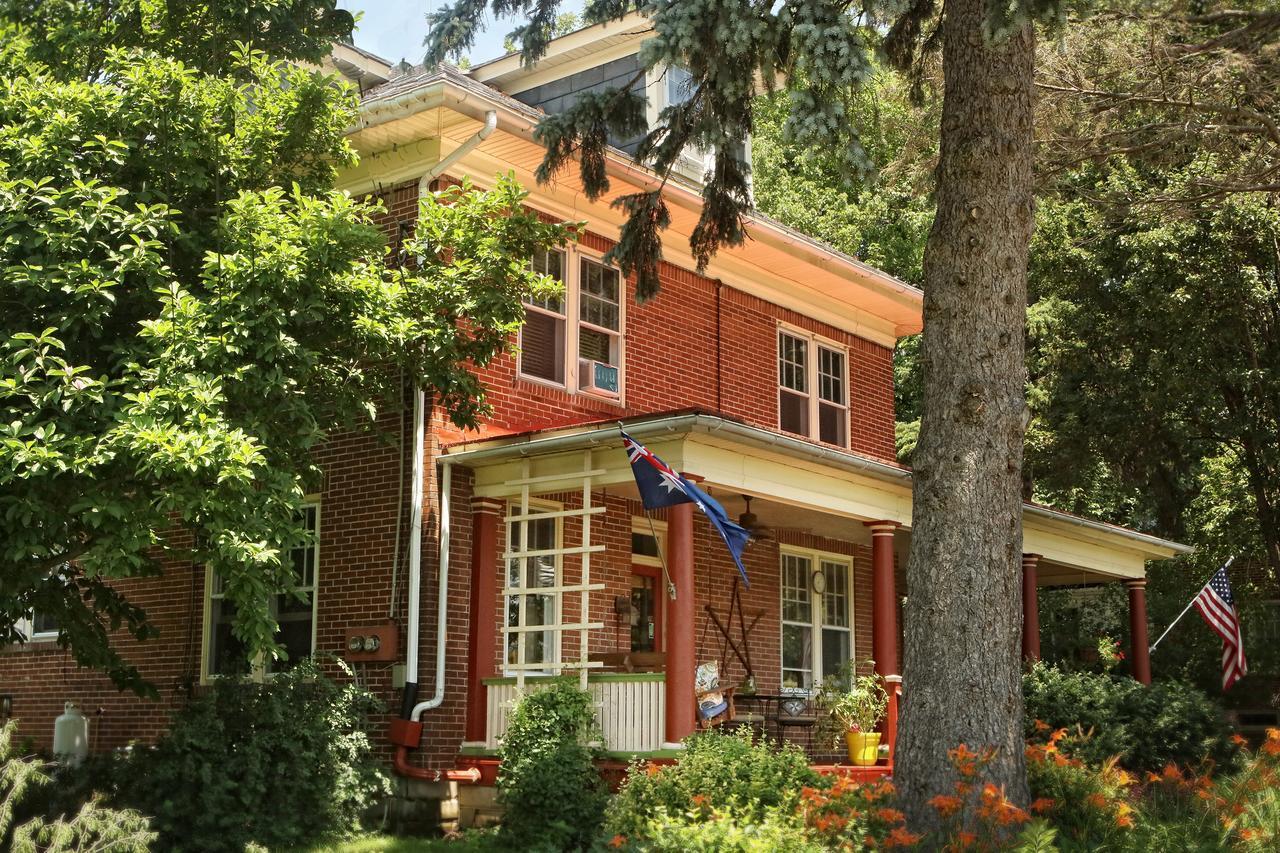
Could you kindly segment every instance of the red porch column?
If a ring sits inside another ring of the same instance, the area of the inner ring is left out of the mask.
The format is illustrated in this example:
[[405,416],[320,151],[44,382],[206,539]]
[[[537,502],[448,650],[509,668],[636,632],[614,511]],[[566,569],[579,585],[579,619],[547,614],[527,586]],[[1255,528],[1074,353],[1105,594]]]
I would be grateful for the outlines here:
[[695,679],[696,655],[693,503],[684,503],[667,508],[668,571],[676,590],[675,599],[668,602],[666,625],[665,718],[665,740],[668,747],[675,745],[695,731]]
[[1023,576],[1022,580],[1023,618],[1022,650],[1024,660],[1037,661],[1041,659],[1040,644],[1040,632],[1038,614],[1038,594],[1037,583],[1039,554],[1023,554],[1022,559]]
[[486,741],[487,708],[487,689],[483,680],[493,676],[496,656],[497,584],[497,571],[499,552],[500,520],[504,504],[501,500],[477,497],[472,499],[472,550],[468,637],[466,719],[464,741],[480,745]]
[[894,536],[898,523],[890,521],[863,522],[870,529],[872,538],[872,590],[873,656],[876,672],[882,676],[899,675],[897,613],[897,598],[895,586],[894,559]]
[[1131,640],[1130,656],[1132,676],[1141,683],[1147,685],[1151,684],[1151,675],[1148,642],[1147,613],[1145,595],[1146,578],[1124,581],[1128,590]]

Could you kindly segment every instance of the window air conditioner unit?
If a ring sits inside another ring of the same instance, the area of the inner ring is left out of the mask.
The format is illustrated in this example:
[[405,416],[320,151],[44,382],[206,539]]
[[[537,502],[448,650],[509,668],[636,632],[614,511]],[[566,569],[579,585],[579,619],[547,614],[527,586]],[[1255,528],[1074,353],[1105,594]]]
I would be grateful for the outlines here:
[[612,396],[618,396],[619,378],[619,372],[617,367],[601,362],[589,359],[580,358],[578,362],[578,380],[579,390]]

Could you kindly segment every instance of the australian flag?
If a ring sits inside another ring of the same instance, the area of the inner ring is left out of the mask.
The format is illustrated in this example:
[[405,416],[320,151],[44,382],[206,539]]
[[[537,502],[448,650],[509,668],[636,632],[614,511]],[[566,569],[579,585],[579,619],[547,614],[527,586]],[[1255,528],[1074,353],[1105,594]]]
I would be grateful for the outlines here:
[[749,587],[750,583],[741,559],[741,555],[750,538],[750,533],[728,517],[722,506],[690,481],[680,476],[645,447],[623,432],[622,437],[644,507],[649,510],[692,502],[703,512],[725,543],[745,583]]

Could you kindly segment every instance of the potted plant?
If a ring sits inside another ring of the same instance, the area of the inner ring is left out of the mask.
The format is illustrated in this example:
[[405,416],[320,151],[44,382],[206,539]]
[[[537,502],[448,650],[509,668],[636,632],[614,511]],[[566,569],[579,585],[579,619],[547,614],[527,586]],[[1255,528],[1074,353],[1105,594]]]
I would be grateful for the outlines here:
[[888,694],[879,675],[857,675],[850,666],[840,673],[826,679],[815,700],[816,705],[827,712],[821,728],[829,742],[835,743],[842,739],[846,745],[850,762],[859,766],[875,765],[878,759],[881,734],[874,729],[884,717],[888,704]]

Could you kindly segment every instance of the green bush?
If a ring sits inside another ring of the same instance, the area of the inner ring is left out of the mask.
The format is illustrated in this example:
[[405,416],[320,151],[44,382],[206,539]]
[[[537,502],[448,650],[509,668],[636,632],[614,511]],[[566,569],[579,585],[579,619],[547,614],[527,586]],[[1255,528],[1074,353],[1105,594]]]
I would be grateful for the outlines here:
[[719,853],[820,853],[828,848],[809,837],[803,825],[790,816],[776,809],[767,810],[763,818],[753,821],[736,814],[718,813],[709,816],[699,812],[673,816],[660,809],[648,821],[643,836],[636,839],[627,839],[619,836],[610,840],[612,845],[623,849],[638,848],[656,853],[684,853],[688,851],[715,851]]
[[606,814],[604,837],[642,838],[659,815],[682,815],[707,809],[733,814],[739,823],[764,824],[777,812],[795,814],[802,789],[829,784],[812,770],[803,751],[789,743],[778,750],[769,744],[755,741],[746,730],[736,734],[700,733],[686,739],[684,752],[676,763],[667,766],[635,764],[618,794],[611,800]]
[[37,757],[21,754],[12,746],[16,722],[10,721],[0,728],[0,849],[24,853],[84,853],[108,849],[117,853],[145,853],[156,838],[144,816],[132,811],[107,808],[101,805],[97,796],[92,796],[64,810],[54,805],[48,765]]
[[153,815],[165,850],[240,851],[252,843],[274,849],[293,847],[358,829],[360,815],[391,787],[373,757],[367,732],[367,714],[379,709],[375,697],[354,685],[341,685],[326,677],[315,662],[305,661],[263,685],[222,678],[180,711],[154,749],[136,752],[121,783],[120,797]]
[[523,697],[513,709],[500,752],[501,770],[497,781],[499,796],[505,810],[499,836],[507,849],[538,850],[575,850],[587,848],[597,836],[609,794],[594,762],[599,750],[589,744],[601,740],[595,723],[593,698],[566,679],[538,689]]
[[1158,682],[1147,688],[1129,677],[1081,672],[1067,672],[1039,662],[1024,676],[1023,685],[1028,736],[1034,736],[1036,721],[1068,730],[1067,750],[1094,765],[1116,755],[1123,766],[1136,771],[1158,770],[1168,763],[1196,765],[1207,758],[1220,759],[1228,755],[1227,728],[1219,707],[1201,691],[1182,682]]

